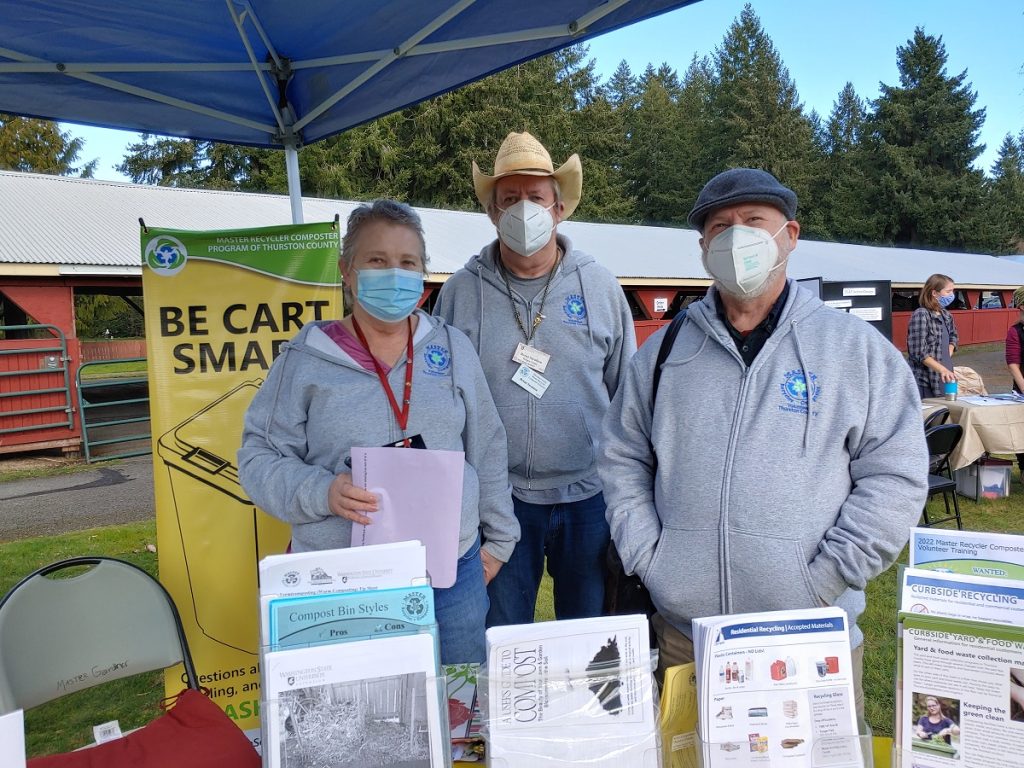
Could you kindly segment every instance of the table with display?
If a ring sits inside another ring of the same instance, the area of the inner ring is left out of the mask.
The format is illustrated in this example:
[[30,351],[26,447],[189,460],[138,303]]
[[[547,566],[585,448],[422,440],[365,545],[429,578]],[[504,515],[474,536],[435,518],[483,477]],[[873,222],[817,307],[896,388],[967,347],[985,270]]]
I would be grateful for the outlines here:
[[950,414],[949,421],[960,425],[963,429],[963,436],[950,457],[951,467],[955,470],[968,466],[986,454],[998,454],[1009,455],[1024,452],[1024,403],[969,395],[950,402],[937,397],[923,400],[922,418],[926,417],[940,407],[948,407]]

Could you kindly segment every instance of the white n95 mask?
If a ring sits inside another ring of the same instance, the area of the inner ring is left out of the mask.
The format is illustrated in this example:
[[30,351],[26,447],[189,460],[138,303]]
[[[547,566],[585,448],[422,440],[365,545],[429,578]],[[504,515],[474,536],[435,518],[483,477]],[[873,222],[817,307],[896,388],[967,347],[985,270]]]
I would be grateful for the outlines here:
[[787,226],[784,225],[773,235],[761,229],[742,225],[731,226],[712,239],[704,256],[705,268],[725,292],[741,298],[757,296],[765,286],[772,272],[786,262],[778,260],[779,250],[774,238]]
[[554,227],[554,222],[550,212],[555,203],[547,207],[542,206],[529,200],[521,200],[508,208],[503,209],[497,225],[499,238],[504,245],[516,253],[526,257],[531,256],[543,248],[550,240]]

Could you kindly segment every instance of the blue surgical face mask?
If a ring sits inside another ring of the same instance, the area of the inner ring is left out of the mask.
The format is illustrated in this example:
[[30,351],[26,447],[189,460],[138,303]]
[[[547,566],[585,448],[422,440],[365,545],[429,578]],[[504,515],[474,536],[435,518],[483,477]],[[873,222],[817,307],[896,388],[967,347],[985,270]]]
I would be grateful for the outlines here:
[[938,295],[937,301],[941,308],[946,308],[952,304],[955,300],[955,294],[951,294],[945,295]]
[[357,300],[364,310],[373,317],[384,322],[398,322],[405,319],[415,310],[422,295],[424,287],[424,276],[423,272],[394,268],[386,269],[366,269],[357,271]]

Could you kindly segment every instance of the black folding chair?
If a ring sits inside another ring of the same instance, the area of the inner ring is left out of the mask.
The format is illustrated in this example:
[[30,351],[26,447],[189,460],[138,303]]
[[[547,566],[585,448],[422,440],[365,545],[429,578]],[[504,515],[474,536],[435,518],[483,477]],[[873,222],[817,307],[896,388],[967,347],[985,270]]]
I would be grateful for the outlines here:
[[924,429],[926,432],[931,428],[945,424],[948,420],[950,415],[948,408],[943,407],[939,407],[925,418],[923,425]]
[[[942,493],[945,507],[945,517],[938,519],[930,519],[927,502],[923,511],[923,524],[927,527],[955,520],[958,529],[962,529],[962,522],[956,489],[956,483],[950,466],[949,457],[961,439],[964,429],[958,424],[943,424],[932,428],[925,433],[932,467],[928,476],[928,499],[937,494]],[[950,513],[950,496],[952,497],[953,513]]]

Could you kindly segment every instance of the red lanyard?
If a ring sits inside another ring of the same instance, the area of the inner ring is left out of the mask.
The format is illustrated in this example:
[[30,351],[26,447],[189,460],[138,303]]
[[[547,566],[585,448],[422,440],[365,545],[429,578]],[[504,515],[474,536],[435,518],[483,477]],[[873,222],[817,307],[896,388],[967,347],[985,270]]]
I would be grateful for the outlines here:
[[[391,407],[403,435],[406,431],[408,422],[411,397],[413,369],[413,342],[411,324],[411,317],[407,319],[408,334],[403,406],[400,408],[384,371],[377,359],[372,353],[354,315],[352,319],[353,327],[360,342],[366,350],[370,357],[381,384],[388,398]],[[405,438],[403,447],[410,447],[410,440]]]

